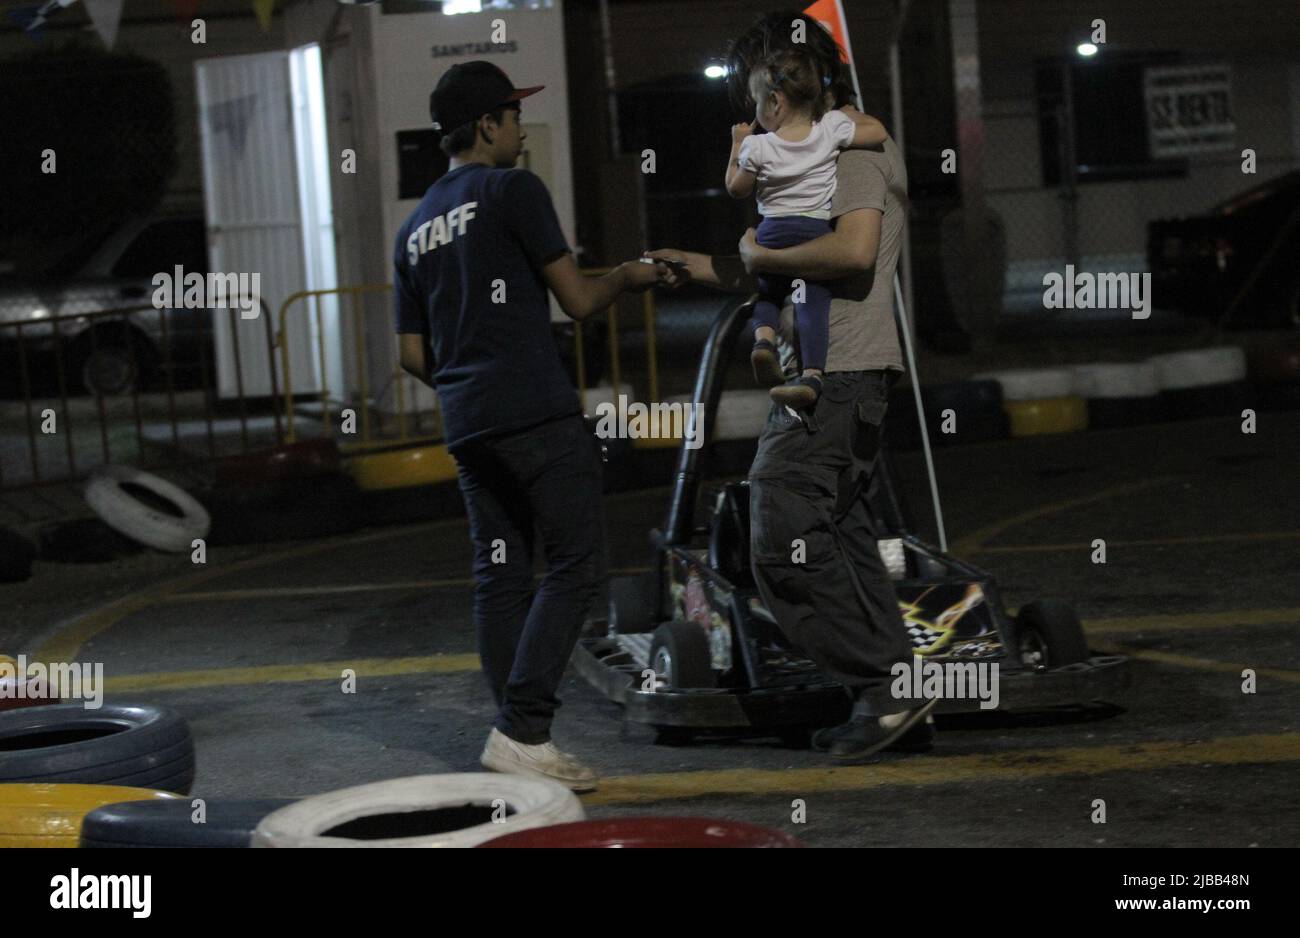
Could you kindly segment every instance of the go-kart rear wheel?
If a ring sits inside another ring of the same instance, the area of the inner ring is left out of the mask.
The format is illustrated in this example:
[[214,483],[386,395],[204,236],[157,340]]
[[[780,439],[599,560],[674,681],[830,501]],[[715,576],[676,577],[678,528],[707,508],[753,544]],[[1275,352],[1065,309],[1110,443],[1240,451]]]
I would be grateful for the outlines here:
[[693,622],[674,620],[662,624],[654,631],[649,654],[650,666],[655,672],[657,679],[665,689],[711,688],[716,686],[716,679],[711,663],[711,655],[707,637],[703,629]]
[[1016,618],[1019,650],[1022,662],[1026,667],[1036,670],[1044,670],[1087,660],[1089,653],[1082,626],[1077,616],[1068,604],[1052,600],[1039,600],[1028,603],[1018,611]]

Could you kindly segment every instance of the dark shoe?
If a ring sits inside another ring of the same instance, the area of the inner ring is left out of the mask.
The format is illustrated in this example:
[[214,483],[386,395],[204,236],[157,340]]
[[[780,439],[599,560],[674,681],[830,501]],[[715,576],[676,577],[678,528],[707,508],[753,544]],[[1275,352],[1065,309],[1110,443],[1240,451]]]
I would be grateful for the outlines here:
[[798,410],[806,409],[815,405],[821,394],[822,386],[821,378],[810,375],[792,379],[778,387],[771,388],[770,396],[776,403]]
[[[893,743],[884,748],[888,751],[893,751],[917,753],[932,751],[935,736],[933,715],[929,715],[924,722],[916,724]],[[854,727],[852,722],[842,724],[817,730],[811,737],[811,746],[815,751],[828,752],[836,739],[853,731]]]
[[755,379],[760,386],[769,387],[782,384],[785,378],[780,366],[779,357],[776,346],[771,341],[764,339],[757,339],[754,344],[751,354],[751,363]]
[[831,744],[830,754],[836,761],[849,764],[862,761],[882,750],[900,741],[911,729],[919,724],[924,725],[924,721],[938,702],[938,698],[933,698],[915,709],[904,712],[902,719],[892,726],[881,724],[881,717],[856,718],[849,724],[850,728],[837,736]]

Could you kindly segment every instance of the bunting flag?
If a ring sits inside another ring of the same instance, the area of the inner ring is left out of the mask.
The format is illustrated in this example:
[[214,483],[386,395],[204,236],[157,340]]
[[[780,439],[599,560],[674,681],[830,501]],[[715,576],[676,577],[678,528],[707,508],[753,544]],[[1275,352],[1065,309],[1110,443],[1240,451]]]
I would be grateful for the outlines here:
[[268,32],[270,29],[275,0],[253,0],[254,9],[263,32]]
[[111,50],[115,42],[122,11],[123,0],[84,0],[87,12],[97,32],[107,48]]
[[802,11],[807,15],[821,23],[828,29],[839,47],[842,61],[848,65],[850,74],[859,105],[862,103],[862,98],[848,34],[847,23],[841,0],[817,0]]
[[170,0],[170,4],[173,10],[175,18],[180,22],[187,25],[194,19],[198,11],[199,0]]

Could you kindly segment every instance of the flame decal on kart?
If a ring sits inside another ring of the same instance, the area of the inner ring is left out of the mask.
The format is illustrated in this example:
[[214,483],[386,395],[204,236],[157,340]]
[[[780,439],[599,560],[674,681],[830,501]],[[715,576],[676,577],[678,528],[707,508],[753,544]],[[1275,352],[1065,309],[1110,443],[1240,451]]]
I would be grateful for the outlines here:
[[964,615],[984,602],[984,593],[978,584],[968,584],[962,597],[959,601],[944,608],[932,619],[925,617],[931,614],[926,610],[924,601],[939,587],[929,587],[912,602],[900,600],[899,605],[907,632],[915,654],[924,655],[934,654],[948,645],[954,635],[958,624]]

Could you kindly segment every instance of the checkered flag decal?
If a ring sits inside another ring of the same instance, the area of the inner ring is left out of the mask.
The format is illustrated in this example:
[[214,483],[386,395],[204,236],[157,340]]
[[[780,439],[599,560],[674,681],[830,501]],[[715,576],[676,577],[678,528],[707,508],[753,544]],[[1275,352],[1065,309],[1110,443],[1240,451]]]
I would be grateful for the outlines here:
[[946,634],[944,631],[933,629],[921,623],[905,620],[910,642],[915,650],[923,650],[930,647]]

